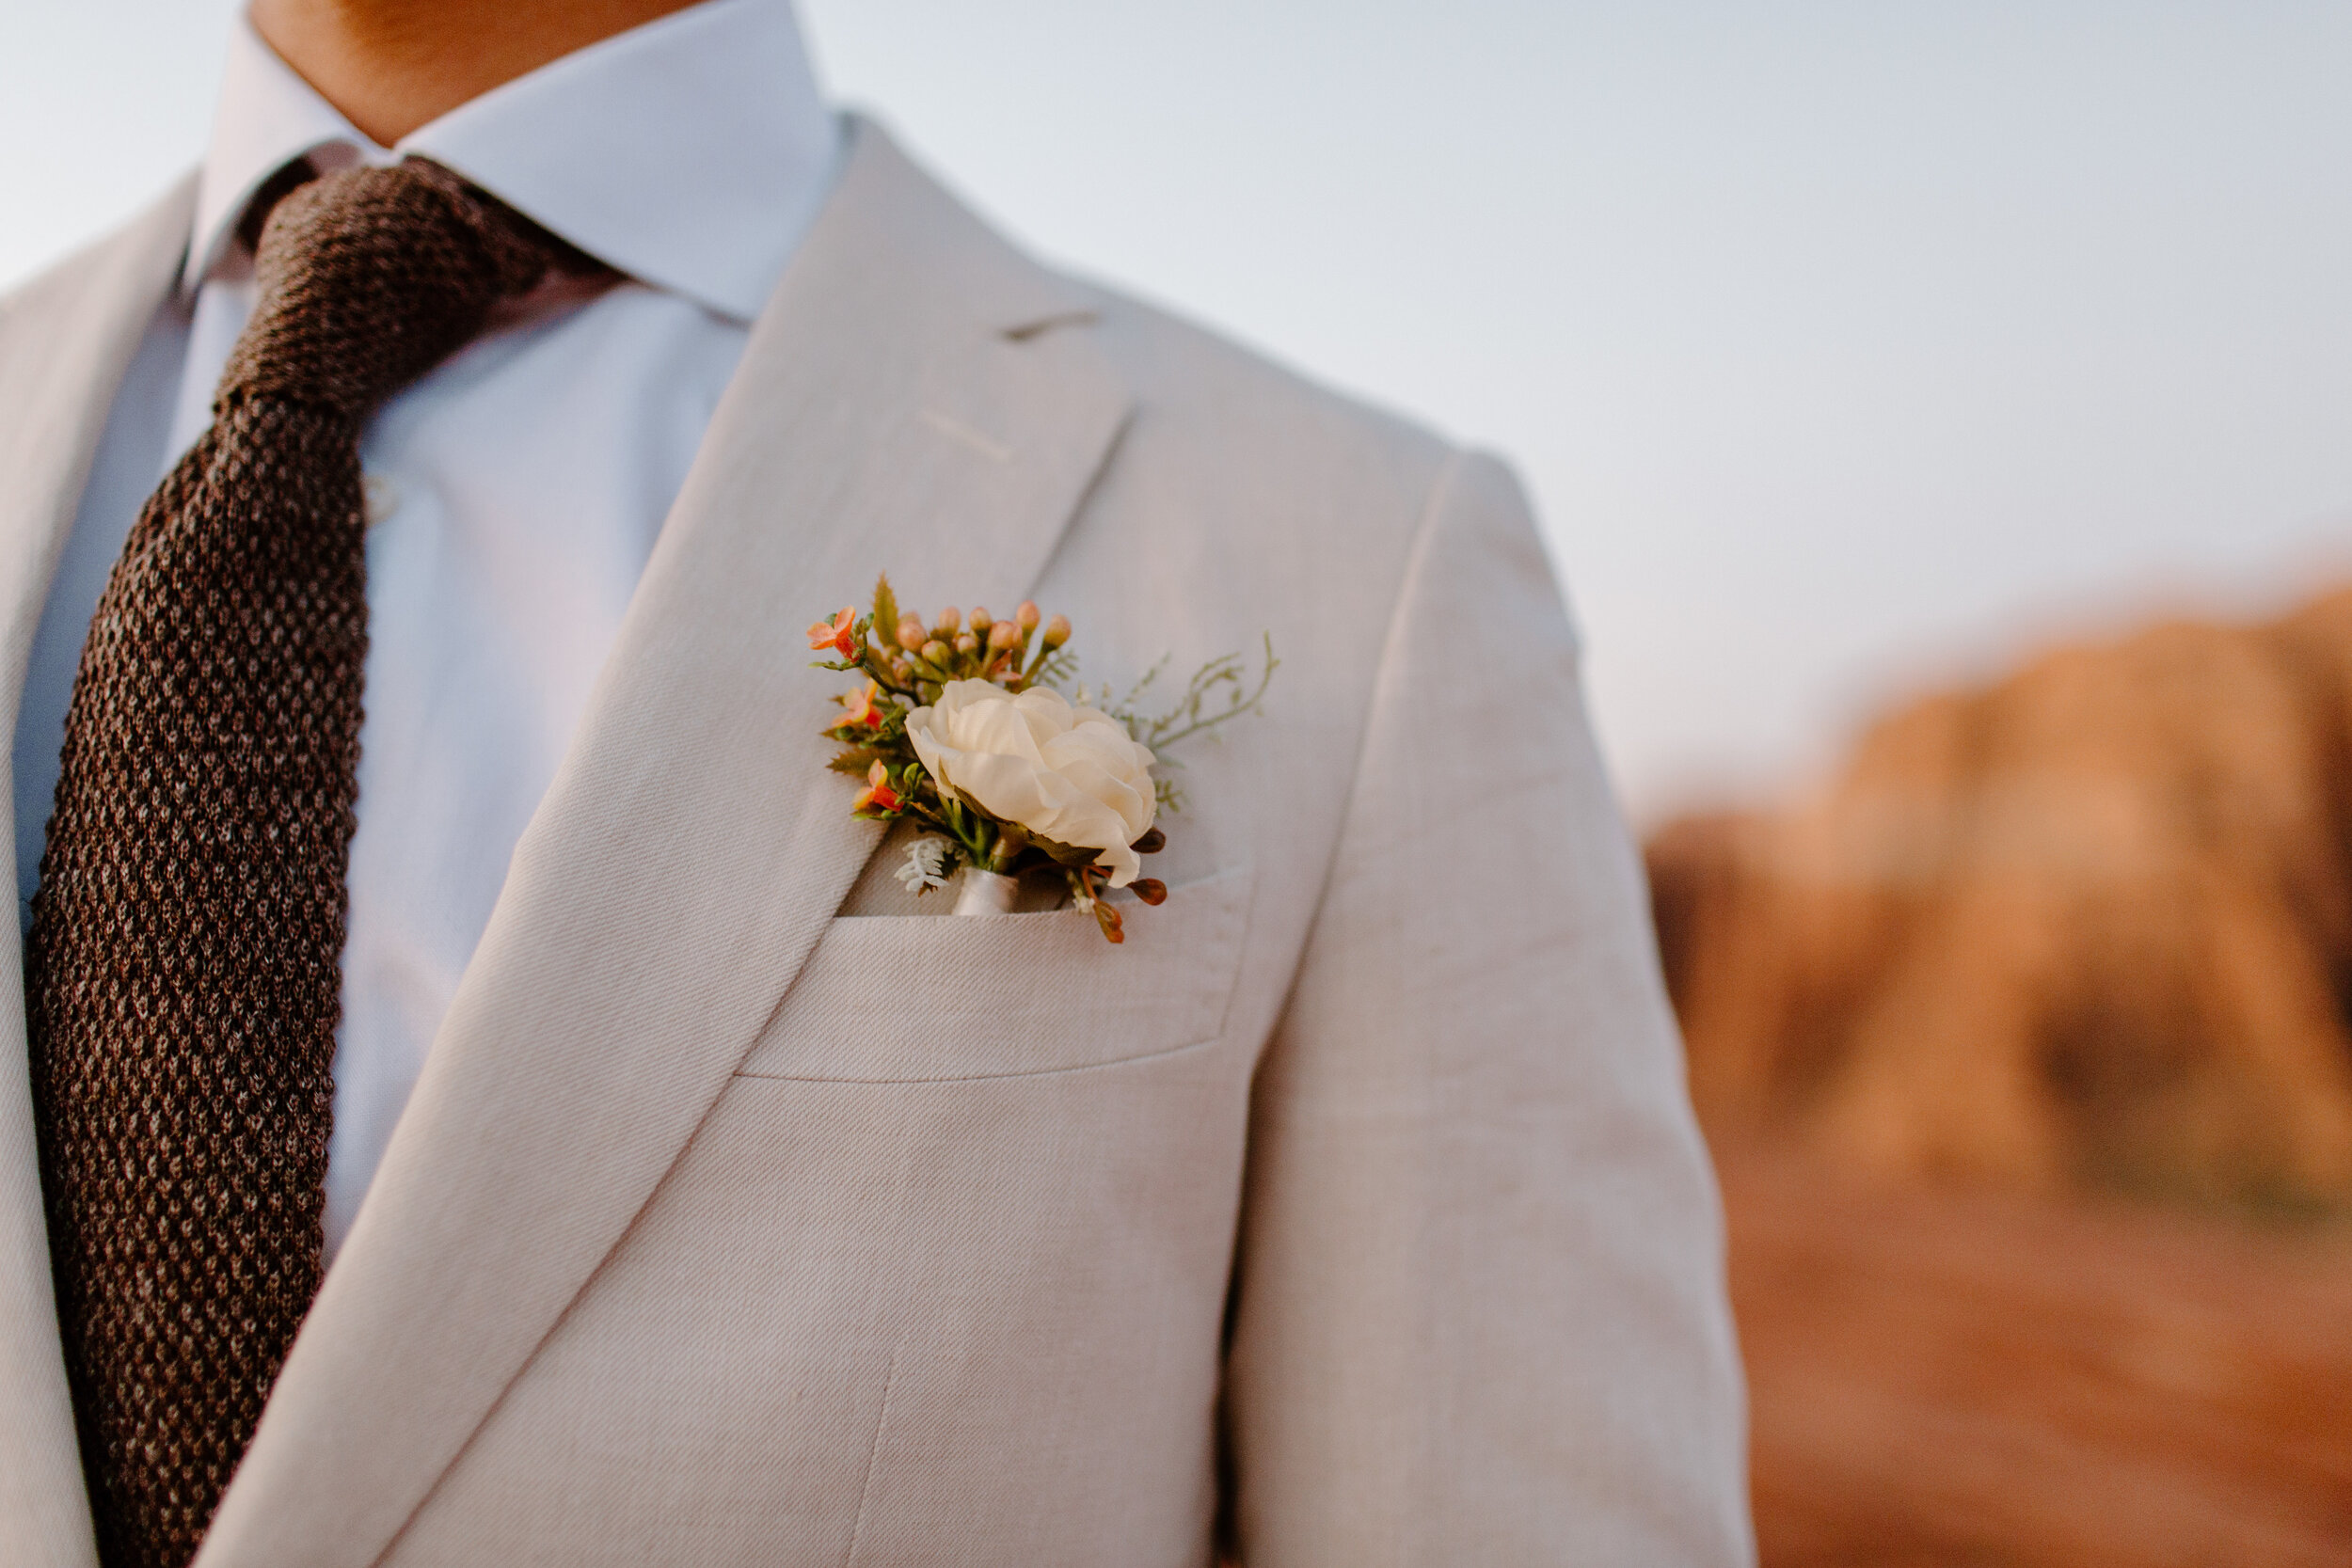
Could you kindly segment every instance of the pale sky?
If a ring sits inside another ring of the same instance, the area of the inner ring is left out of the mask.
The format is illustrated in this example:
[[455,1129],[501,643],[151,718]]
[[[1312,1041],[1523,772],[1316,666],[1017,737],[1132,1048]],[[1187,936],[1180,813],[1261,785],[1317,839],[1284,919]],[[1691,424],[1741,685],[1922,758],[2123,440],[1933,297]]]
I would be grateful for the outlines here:
[[[801,11],[829,89],[887,120],[918,155],[1040,253],[1220,326],[1314,377],[1509,455],[1527,481],[1585,634],[1599,722],[1626,797],[1641,816],[1719,791],[1770,789],[1817,765],[1874,708],[1926,678],[2000,665],[2076,626],[2115,627],[2163,606],[2261,610],[2352,571],[2352,6],[2144,0],[1788,0],[1784,3],[1323,0],[805,0]],[[199,151],[233,0],[0,0],[0,286],[132,211]]]

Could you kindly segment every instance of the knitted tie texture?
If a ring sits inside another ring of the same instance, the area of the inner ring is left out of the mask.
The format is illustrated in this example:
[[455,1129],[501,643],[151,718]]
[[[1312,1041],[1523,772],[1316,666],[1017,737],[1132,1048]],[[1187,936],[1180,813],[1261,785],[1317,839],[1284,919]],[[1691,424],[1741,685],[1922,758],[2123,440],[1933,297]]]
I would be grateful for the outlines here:
[[414,160],[393,168],[351,169],[302,184],[272,210],[256,249],[257,302],[215,394],[213,424],[145,504],[97,608],[76,678],[26,952],[31,1065],[60,1327],[102,1558],[109,1568],[179,1568],[193,1557],[322,1277],[324,1197],[366,642],[360,430],[375,407],[476,336],[497,299],[530,288],[549,260],[547,237],[437,166]]

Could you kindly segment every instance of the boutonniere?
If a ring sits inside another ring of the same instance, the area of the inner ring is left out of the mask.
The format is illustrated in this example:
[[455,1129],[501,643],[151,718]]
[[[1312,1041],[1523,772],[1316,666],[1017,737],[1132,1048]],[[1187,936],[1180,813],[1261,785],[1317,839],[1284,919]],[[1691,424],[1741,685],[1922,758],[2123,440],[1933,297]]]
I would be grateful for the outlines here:
[[1128,887],[1148,906],[1167,897],[1163,882],[1140,876],[1141,857],[1162,849],[1167,836],[1155,819],[1181,809],[1181,797],[1165,772],[1167,749],[1259,708],[1276,666],[1269,637],[1255,685],[1241,655],[1226,656],[1202,666],[1171,707],[1147,719],[1138,710],[1166,662],[1163,658],[1120,697],[1068,685],[1077,671],[1068,621],[1025,602],[1010,621],[948,608],[932,622],[900,609],[886,577],[879,580],[870,615],[848,607],[809,628],[810,648],[834,654],[818,667],[863,675],[860,685],[837,699],[847,712],[822,733],[842,747],[829,767],[864,779],[851,814],[874,820],[912,819],[929,832],[912,844],[898,878],[920,895],[944,887],[961,871],[966,872],[957,914],[1007,912],[1019,876],[1050,865],[1113,943],[1124,940],[1120,914],[1102,895]]

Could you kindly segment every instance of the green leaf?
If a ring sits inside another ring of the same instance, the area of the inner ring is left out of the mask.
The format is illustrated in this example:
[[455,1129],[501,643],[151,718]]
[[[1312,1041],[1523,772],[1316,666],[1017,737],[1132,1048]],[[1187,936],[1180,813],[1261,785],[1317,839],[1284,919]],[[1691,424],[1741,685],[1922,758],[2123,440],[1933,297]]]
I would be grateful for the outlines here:
[[1029,835],[1030,845],[1042,851],[1057,863],[1065,867],[1076,867],[1091,864],[1099,858],[1101,851],[1093,848],[1068,845],[1033,833]]
[[894,592],[885,574],[879,575],[873,600],[872,624],[876,640],[885,646],[895,646],[900,615]]
[[856,747],[847,749],[835,755],[827,765],[832,770],[860,776],[868,772],[873,762],[878,759],[879,753],[869,748]]

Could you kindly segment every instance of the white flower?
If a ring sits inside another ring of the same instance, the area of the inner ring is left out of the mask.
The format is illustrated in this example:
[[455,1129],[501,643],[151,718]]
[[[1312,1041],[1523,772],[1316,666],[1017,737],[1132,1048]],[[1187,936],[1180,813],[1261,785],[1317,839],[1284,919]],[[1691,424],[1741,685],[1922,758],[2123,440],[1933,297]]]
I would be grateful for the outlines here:
[[908,846],[906,863],[893,874],[909,892],[918,894],[946,887],[948,879],[946,874],[950,847],[946,840],[929,836],[916,839]]
[[907,734],[924,766],[943,792],[961,797],[992,816],[1059,843],[1102,850],[1095,863],[1109,871],[1109,886],[1125,887],[1140,871],[1140,858],[1129,846],[1152,828],[1155,808],[1152,752],[1133,739],[1121,723],[1092,706],[1073,706],[1059,692],[1040,687],[1014,695],[985,680],[960,680],[947,684],[936,705],[914,709],[906,719]]

